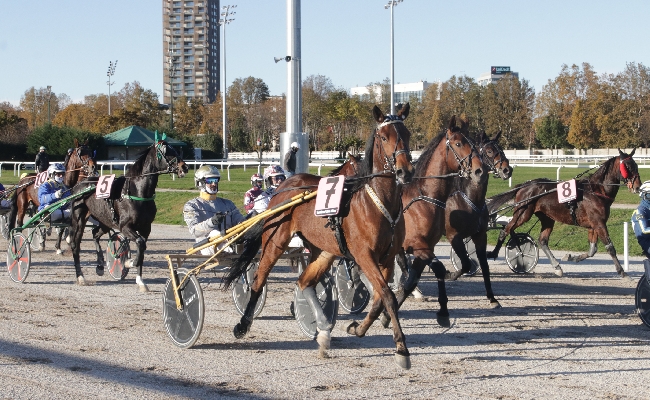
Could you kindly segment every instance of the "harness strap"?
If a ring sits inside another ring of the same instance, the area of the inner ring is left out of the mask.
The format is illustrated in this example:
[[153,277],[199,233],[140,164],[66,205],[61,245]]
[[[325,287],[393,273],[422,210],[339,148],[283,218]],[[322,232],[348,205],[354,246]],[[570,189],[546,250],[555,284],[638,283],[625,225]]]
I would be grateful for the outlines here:
[[342,217],[330,216],[328,219],[328,223],[324,226],[331,228],[334,232],[339,248],[344,257],[348,259],[356,262],[354,258],[350,252],[346,242],[342,227]]
[[474,212],[479,213],[480,213],[486,206],[485,202],[483,207],[480,211],[479,209],[464,192],[460,191],[456,191],[450,195],[450,197],[456,194],[460,194],[467,204],[472,208]]
[[437,199],[422,195],[415,197],[409,201],[409,203],[403,208],[403,212],[406,212],[409,207],[414,203],[421,200],[427,202],[444,210],[445,210],[446,206],[446,203],[441,201]]
[[378,208],[387,219],[391,225],[391,230],[394,230],[395,225],[398,223],[403,213],[402,209],[398,214],[397,218],[394,220],[377,195],[373,189],[367,184],[365,184],[365,189],[368,194]]

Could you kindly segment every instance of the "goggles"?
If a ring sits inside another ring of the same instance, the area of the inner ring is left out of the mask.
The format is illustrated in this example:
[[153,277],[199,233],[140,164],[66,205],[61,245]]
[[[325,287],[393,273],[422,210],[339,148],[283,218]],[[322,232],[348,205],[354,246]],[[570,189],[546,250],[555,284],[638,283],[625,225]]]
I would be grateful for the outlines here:
[[65,173],[63,172],[54,172],[54,175],[57,176],[64,176]]
[[281,182],[285,180],[286,178],[285,176],[281,175],[277,176],[275,176],[271,177],[274,182]]
[[205,179],[205,183],[209,185],[215,184],[219,184],[218,183],[220,179],[215,177],[210,177],[212,178],[207,178]]

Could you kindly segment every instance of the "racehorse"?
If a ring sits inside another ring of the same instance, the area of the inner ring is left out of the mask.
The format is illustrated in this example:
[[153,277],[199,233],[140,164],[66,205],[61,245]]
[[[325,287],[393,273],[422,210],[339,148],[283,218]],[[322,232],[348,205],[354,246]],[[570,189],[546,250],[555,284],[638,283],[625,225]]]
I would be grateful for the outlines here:
[[456,280],[462,275],[470,271],[472,265],[464,243],[466,238],[470,237],[474,243],[486,290],[486,294],[491,306],[495,308],[500,307],[500,303],[494,296],[491,285],[489,267],[486,256],[488,223],[489,215],[485,200],[488,184],[488,176],[491,171],[496,178],[509,179],[512,173],[512,169],[506,156],[497,142],[502,132],[498,132],[491,140],[483,131],[476,136],[476,145],[484,165],[484,170],[479,180],[464,179],[459,177],[454,178],[455,191],[447,198],[445,213],[445,234],[461,262],[462,269],[451,274],[450,280]]
[[[95,174],[96,168],[96,164],[94,160],[94,153],[88,146],[88,142],[81,145],[75,137],[73,153],[67,159],[65,165],[66,173],[64,179],[64,184],[71,189],[78,182],[82,181],[88,177]],[[17,226],[23,226],[23,221],[31,202],[36,209],[40,206],[40,202],[38,198],[38,189],[34,184],[37,174],[29,174],[19,180],[18,187],[13,200],[11,211],[9,215],[9,231]],[[61,229],[58,234],[55,246],[58,254],[62,253],[60,246],[63,230]],[[45,235],[39,245],[41,252],[45,247]],[[25,186],[19,187],[24,184]]]
[[[91,214],[99,223],[99,227],[92,230],[97,252],[97,274],[103,275],[104,266],[103,254],[99,245],[99,238],[111,229],[118,230],[137,246],[134,256],[124,264],[130,266],[121,272],[124,280],[130,267],[134,266],[138,268],[136,282],[143,293],[149,290],[141,278],[146,241],[151,231],[151,226],[156,214],[155,191],[160,174],[175,173],[181,178],[187,173],[188,167],[173,147],[164,140],[166,136],[161,140],[157,140],[149,147],[140,153],[126,175],[115,178],[110,189],[110,199],[97,199],[94,193],[90,193],[73,201],[71,234],[72,238],[71,245],[78,284],[84,285],[85,281],[81,269],[79,256],[81,240],[87,220]],[[98,178],[92,178],[75,186],[73,193],[77,193],[92,184],[98,184]]]
[[[448,300],[445,287],[446,267],[434,256],[434,249],[444,233],[445,223],[445,204],[453,186],[453,177],[458,176],[478,182],[483,178],[485,167],[476,149],[463,132],[467,131],[468,123],[461,119],[461,128],[456,126],[456,117],[452,116],[447,131],[432,139],[422,152],[415,168],[415,176],[412,183],[405,185],[402,192],[402,202],[404,206],[404,218],[406,226],[406,235],[403,245],[403,249],[396,258],[401,265],[406,265],[406,253],[411,254],[415,257],[411,266],[408,277],[396,295],[399,307],[416,287],[425,266],[431,265],[438,282],[440,309],[437,313],[437,320],[440,325],[449,326],[449,313],[447,307]],[[389,321],[383,314],[382,323],[387,327]]]
[[[408,102],[396,116],[384,115],[376,105],[373,109],[373,116],[378,126],[367,142],[363,161],[359,165],[359,175],[344,196],[338,217],[329,218],[329,223],[321,217],[314,216],[315,199],[309,200],[266,218],[261,228],[245,240],[243,253],[233,264],[224,280],[226,288],[243,273],[261,246],[262,254],[252,287],[250,299],[244,315],[234,329],[235,338],[243,338],[251,328],[255,306],[270,273],[277,260],[287,247],[293,235],[297,234],[311,253],[311,261],[298,280],[297,284],[317,319],[319,351],[323,352],[329,348],[331,325],[324,314],[316,295],[315,287],[321,276],[328,270],[336,257],[345,257],[355,260],[374,288],[374,305],[362,323],[353,322],[347,326],[346,331],[361,338],[381,311],[382,304],[386,305],[393,323],[393,336],[396,346],[395,361],[403,368],[410,368],[410,357],[402,330],[398,320],[396,298],[387,283],[393,272],[395,254],[401,246],[404,235],[404,226],[400,196],[402,184],[410,181],[413,173],[409,149],[410,133],[403,123],[409,112]],[[321,177],[307,174],[298,174],[289,178],[279,186],[269,205],[269,209],[304,191],[306,187],[317,188]]]
[[610,208],[618,192],[621,180],[623,180],[630,191],[637,193],[641,183],[636,162],[632,159],[635,149],[629,155],[619,149],[619,156],[613,157],[604,162],[591,176],[576,181],[577,198],[575,203],[561,204],[556,194],[558,182],[543,178],[532,180],[519,185],[508,191],[493,197],[489,205],[491,211],[497,210],[500,206],[513,199],[515,201],[512,219],[500,233],[495,249],[487,257],[495,259],[505,238],[534,215],[541,221],[541,230],[538,242],[554,268],[557,275],[561,277],[563,273],[560,265],[548,247],[549,238],[556,221],[566,224],[580,226],[588,229],[590,248],[589,252],[577,257],[574,261],[581,261],[597,253],[597,240],[601,240],[614,262],[617,273],[622,277],[627,277],[616,255],[616,251],[610,238],[606,224],[610,214]]
[[344,176],[353,176],[358,174],[359,170],[359,166],[361,162],[361,155],[353,155],[349,152],[348,159],[343,164],[331,171],[328,175],[329,176],[343,175]]

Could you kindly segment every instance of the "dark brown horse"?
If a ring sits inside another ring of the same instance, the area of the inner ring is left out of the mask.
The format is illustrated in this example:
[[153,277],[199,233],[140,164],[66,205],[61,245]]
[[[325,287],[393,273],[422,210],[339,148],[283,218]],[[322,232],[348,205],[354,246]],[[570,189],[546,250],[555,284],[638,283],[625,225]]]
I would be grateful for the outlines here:
[[450,280],[456,280],[462,275],[469,272],[472,267],[472,263],[465,247],[465,239],[471,237],[475,247],[486,290],[486,295],[492,307],[501,307],[498,301],[494,296],[491,285],[489,267],[486,256],[488,223],[489,215],[485,200],[488,184],[488,176],[490,172],[496,177],[508,180],[513,172],[508,160],[497,142],[500,136],[501,131],[491,140],[483,131],[476,136],[476,145],[484,165],[484,170],[479,180],[465,179],[458,177],[454,178],[455,191],[447,198],[445,213],[446,218],[445,233],[447,238],[461,262],[462,268],[451,275]]
[[541,230],[538,242],[554,268],[557,275],[562,276],[561,266],[548,247],[549,238],[556,221],[566,224],[580,226],[589,229],[590,250],[575,260],[581,261],[596,254],[598,238],[602,241],[614,262],[617,273],[622,277],[627,277],[616,255],[616,251],[610,238],[606,224],[610,214],[610,208],[619,190],[620,182],[624,181],[630,191],[637,192],[641,184],[637,163],[633,160],[634,150],[628,155],[619,149],[619,156],[613,157],[604,162],[592,175],[576,182],[578,197],[575,203],[559,204],[557,192],[558,182],[543,178],[532,180],[516,186],[511,190],[493,197],[489,205],[490,210],[494,211],[514,198],[513,218],[500,233],[496,248],[487,256],[495,259],[505,238],[534,215],[538,217],[541,223]]
[[[328,219],[314,216],[315,199],[310,200],[268,217],[263,224],[263,228],[249,238],[241,257],[233,264],[225,281],[226,286],[241,275],[261,246],[262,255],[252,288],[249,304],[240,322],[234,329],[235,336],[240,339],[251,329],[255,305],[270,272],[277,260],[287,247],[293,235],[297,233],[311,253],[311,261],[297,282],[315,317],[318,330],[317,340],[322,352],[329,348],[331,325],[324,314],[316,295],[315,287],[321,276],[329,270],[335,258],[344,256],[355,260],[374,288],[374,303],[365,320],[360,324],[353,322],[346,329],[347,333],[362,337],[381,311],[382,304],[386,305],[394,327],[393,336],[397,349],[395,356],[396,361],[402,368],[410,368],[410,357],[398,319],[396,299],[387,283],[393,272],[395,254],[401,246],[404,235],[404,226],[400,196],[402,184],[410,181],[413,173],[409,149],[410,133],[402,122],[408,115],[410,107],[407,103],[397,116],[384,115],[375,105],[372,114],[378,126],[367,142],[365,156],[360,166],[360,176],[349,189],[341,204],[342,209],[337,218],[330,218],[330,224],[340,226],[340,242],[333,228],[326,226]],[[288,179],[278,187],[278,191],[269,204],[271,208],[304,191],[305,187],[316,188],[322,177],[306,174],[297,174]]]
[[[403,286],[396,294],[399,307],[414,290],[426,266],[431,265],[438,282],[440,309],[437,314],[438,323],[444,326],[449,326],[449,314],[447,306],[448,301],[445,284],[446,268],[435,256],[434,249],[445,231],[445,205],[450,193],[454,187],[454,177],[458,176],[478,182],[484,179],[485,167],[472,143],[465,135],[468,125],[466,121],[461,121],[462,128],[456,127],[456,116],[450,120],[448,129],[433,139],[424,149],[417,163],[413,182],[404,186],[402,193],[402,201],[404,205],[404,217],[406,225],[406,235],[403,245],[404,252],[415,256],[408,276]],[[406,264],[405,254],[401,251],[396,260],[402,265]],[[382,323],[387,326],[388,320],[383,318]]]
[[[88,146],[87,142],[80,145],[77,139],[74,139],[74,149],[72,154],[67,158],[65,166],[66,172],[63,183],[71,189],[76,183],[86,179],[87,177],[95,174],[96,166],[94,159],[94,153]],[[9,217],[9,229],[23,225],[24,217],[28,210],[31,203],[35,209],[40,206],[40,202],[38,198],[38,188],[33,185],[37,174],[29,174],[19,180],[18,186],[25,185],[16,191]],[[55,247],[60,252],[60,245],[61,235],[59,234]],[[45,236],[42,236],[42,241],[40,244],[40,250],[43,250],[45,246]]]

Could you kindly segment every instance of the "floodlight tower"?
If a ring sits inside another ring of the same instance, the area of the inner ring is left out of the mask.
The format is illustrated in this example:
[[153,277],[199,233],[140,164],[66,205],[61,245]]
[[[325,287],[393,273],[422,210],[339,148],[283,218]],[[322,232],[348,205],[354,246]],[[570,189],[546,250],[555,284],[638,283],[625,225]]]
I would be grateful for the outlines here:
[[115,82],[111,82],[111,77],[114,75],[116,66],[117,65],[117,61],[116,59],[115,63],[110,62],[109,65],[107,73],[108,79],[107,86],[108,84],[108,114],[110,117],[111,113],[111,108],[110,104],[111,90],[110,92],[111,87],[114,83]]
[[222,115],[223,119],[222,123],[223,127],[223,158],[227,159],[228,155],[227,138],[227,125],[226,102],[227,85],[226,74],[226,25],[235,20],[231,18],[236,12],[230,10],[238,7],[235,5],[227,5],[222,7],[221,17],[219,20],[219,25],[223,26],[223,35],[222,39],[223,51],[223,64],[222,71],[223,75],[222,98],[222,102],[223,110]]
[[394,86],[394,25],[393,10],[396,5],[404,0],[390,0],[384,7],[386,9],[390,8],[390,30],[391,34],[390,51],[390,60],[391,64],[390,71],[391,76],[390,91],[390,114],[395,115]]

